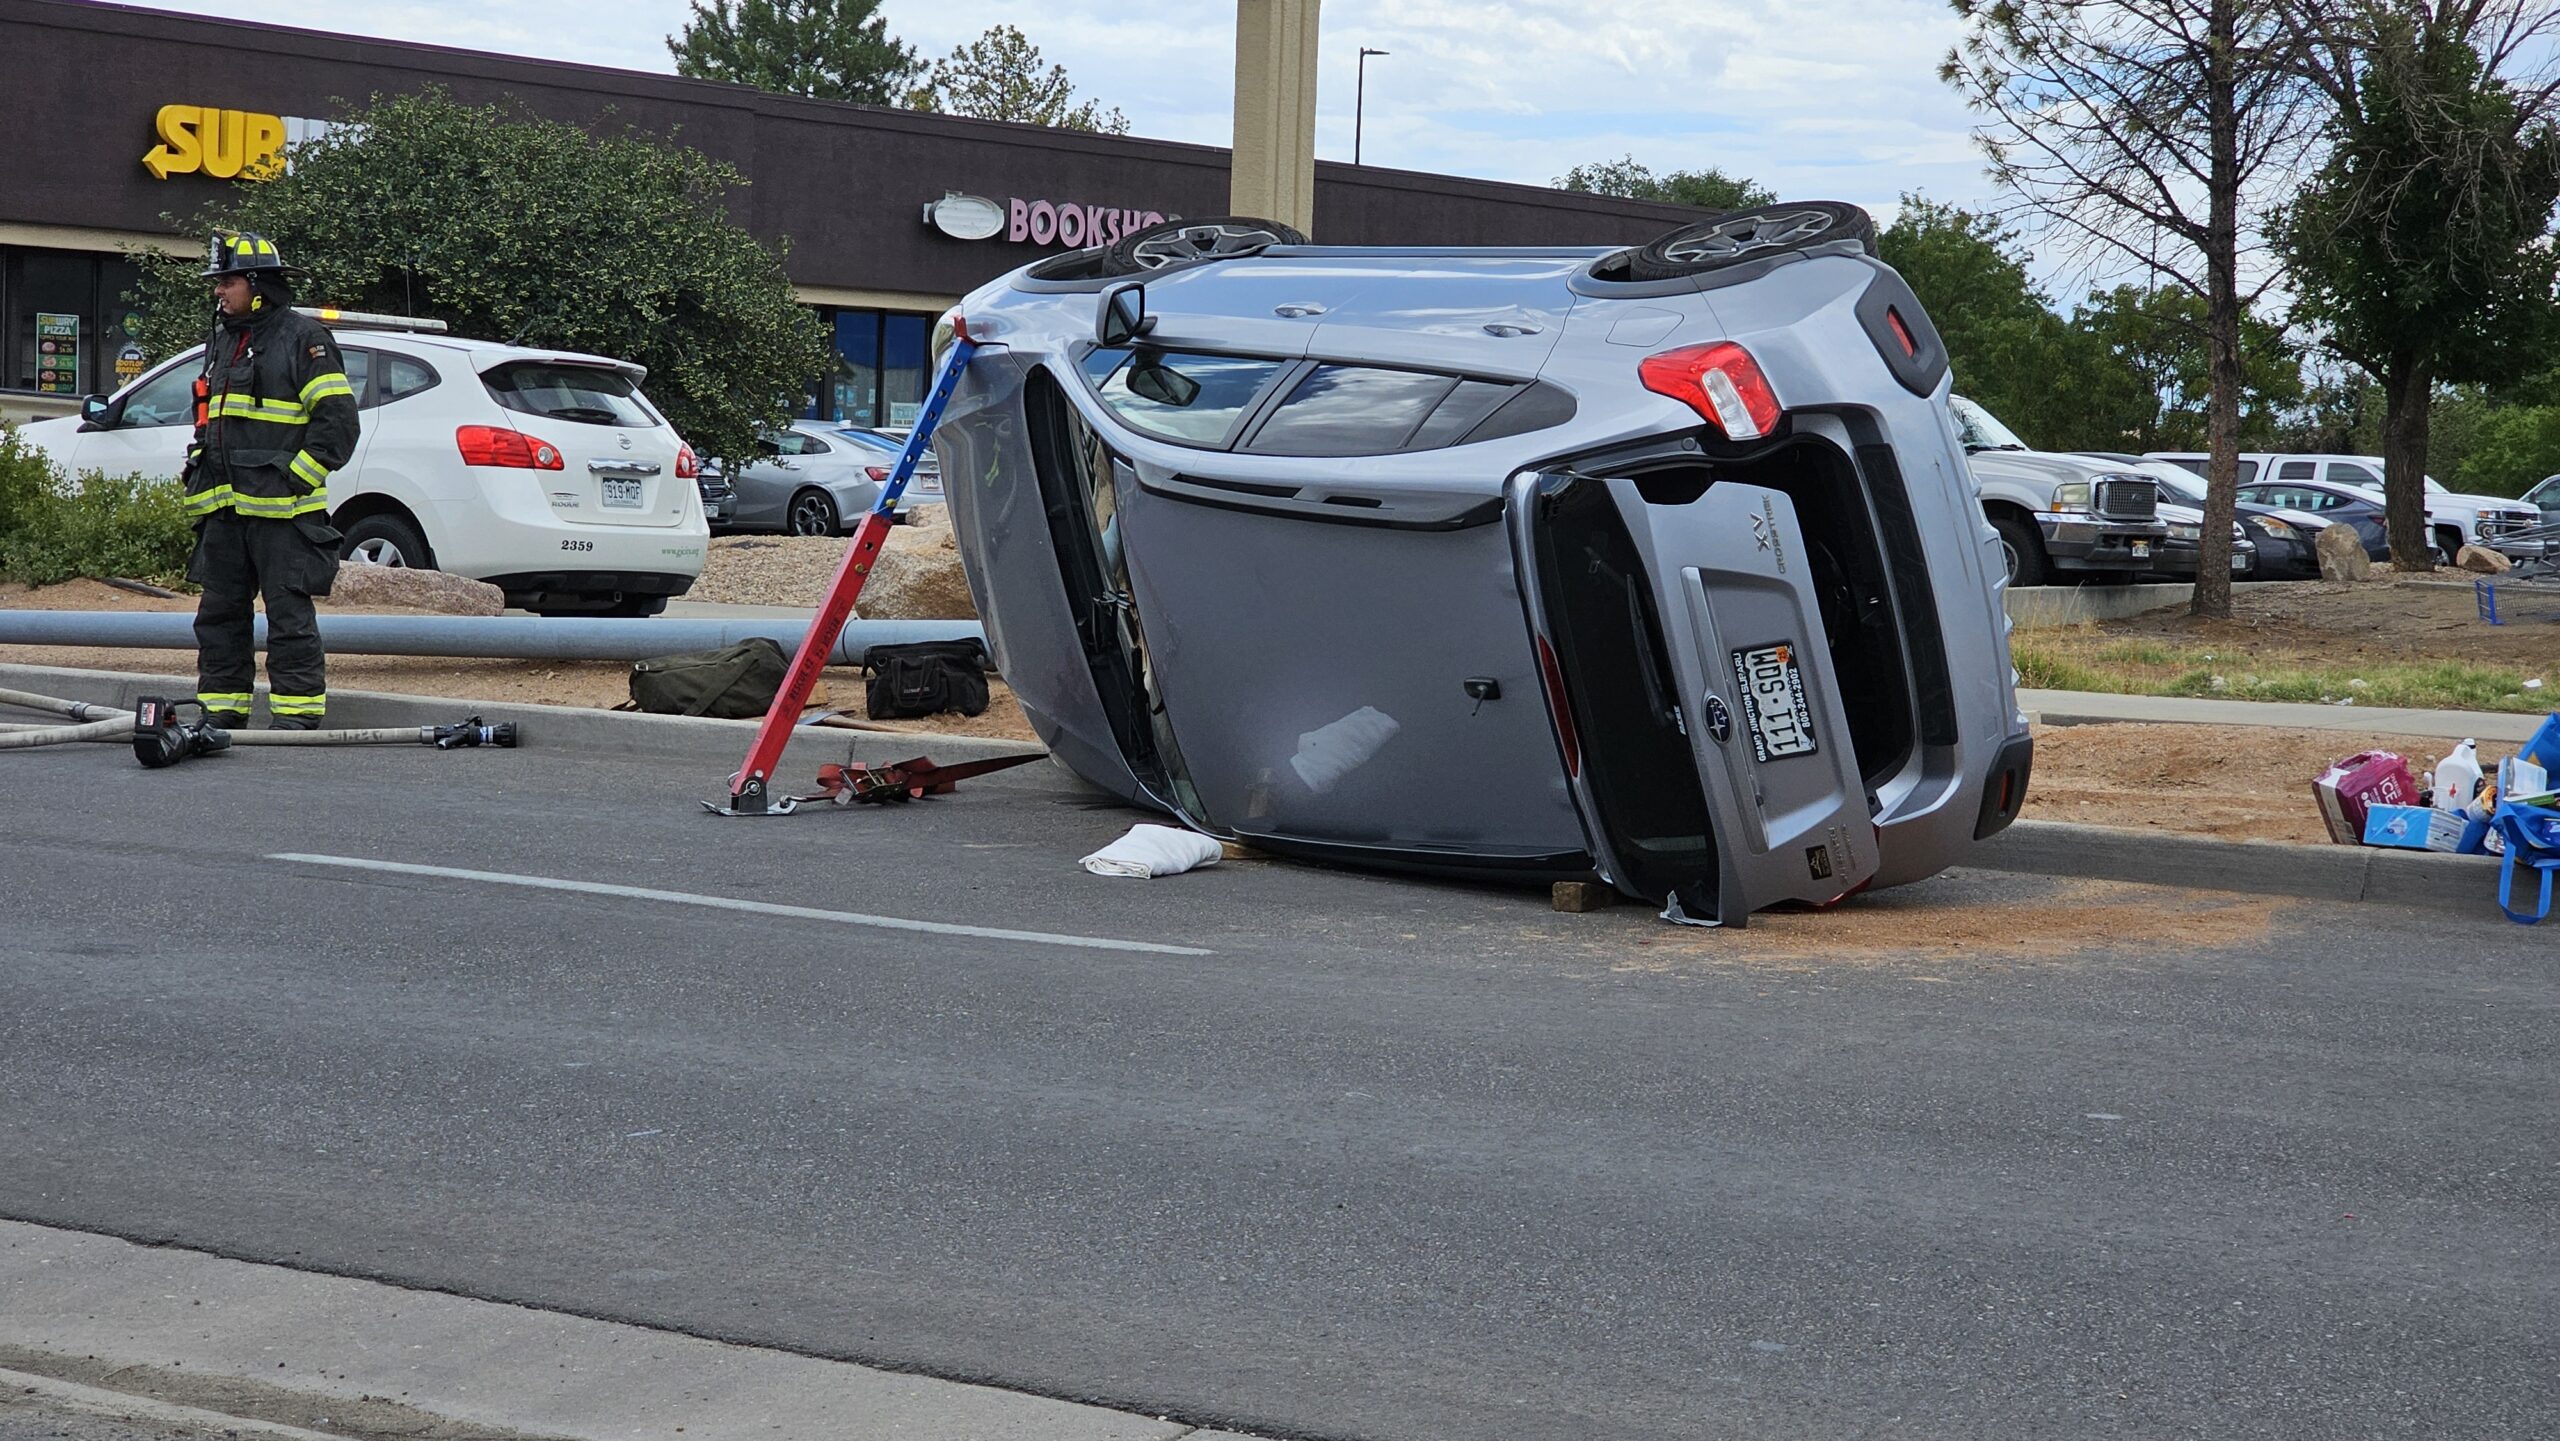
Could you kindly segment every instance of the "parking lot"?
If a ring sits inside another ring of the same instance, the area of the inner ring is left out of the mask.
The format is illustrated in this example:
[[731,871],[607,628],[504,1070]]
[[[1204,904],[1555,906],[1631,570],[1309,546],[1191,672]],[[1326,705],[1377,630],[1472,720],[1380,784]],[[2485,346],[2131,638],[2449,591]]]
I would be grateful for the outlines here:
[[0,987],[0,1215],[917,1371],[1262,1433],[1323,1437],[2346,1434],[2521,1435],[2554,1407],[2548,966],[2503,923],[2366,908],[2340,918],[2263,901],[1970,872],[1734,934],[1674,930],[1636,907],[1561,916],[1541,894],[1246,859],[1150,883],[1091,878],[1074,861],[1141,818],[1036,765],[916,806],[742,822],[699,814],[723,767],[655,751],[250,753],[149,773],[109,746],[10,756],[15,786],[56,797],[0,845],[19,957]]

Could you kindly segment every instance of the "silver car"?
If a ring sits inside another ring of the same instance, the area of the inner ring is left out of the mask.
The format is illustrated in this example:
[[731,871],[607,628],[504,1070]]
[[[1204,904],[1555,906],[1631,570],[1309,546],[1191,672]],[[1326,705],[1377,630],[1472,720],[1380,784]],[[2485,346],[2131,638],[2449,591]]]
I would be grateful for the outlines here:
[[1208,832],[1283,853],[1382,867],[1539,880],[1598,875],[1677,920],[1732,925],[1778,901],[1823,902],[1936,873],[2011,820],[2023,802],[2032,748],[2012,688],[1998,553],[1948,416],[1945,349],[1909,289],[1872,255],[1872,223],[1852,206],[1800,202],[1722,216],[1636,249],[1355,248],[1308,245],[1268,221],[1188,221],[1037,263],[973,292],[945,321],[979,344],[935,438],[974,595],[1004,674],[1054,754],[1089,781]]
[[723,474],[735,493],[724,529],[778,531],[794,535],[827,536],[848,533],[875,504],[897,453],[893,445],[884,460],[877,445],[860,443],[825,422],[801,421],[757,438],[758,459],[742,467],[727,468]]

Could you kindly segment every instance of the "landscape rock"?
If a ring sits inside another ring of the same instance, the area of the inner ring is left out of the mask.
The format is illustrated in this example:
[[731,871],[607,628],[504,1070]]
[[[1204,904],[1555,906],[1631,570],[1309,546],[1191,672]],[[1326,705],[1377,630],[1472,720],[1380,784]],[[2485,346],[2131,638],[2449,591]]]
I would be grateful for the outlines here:
[[895,529],[863,588],[858,604],[859,615],[867,619],[969,620],[977,617],[953,531],[947,526],[912,525]]
[[329,600],[342,606],[397,606],[439,613],[472,616],[497,616],[504,610],[504,593],[498,586],[440,571],[349,562],[341,566]]
[[2315,538],[2315,549],[2322,579],[2334,583],[2363,582],[2371,577],[2372,565],[2354,528],[2344,524],[2332,524],[2323,528]]
[[2455,564],[2458,568],[2485,575],[2501,575],[2513,570],[2513,562],[2505,555],[2493,549],[2475,544],[2465,543],[2455,556]]

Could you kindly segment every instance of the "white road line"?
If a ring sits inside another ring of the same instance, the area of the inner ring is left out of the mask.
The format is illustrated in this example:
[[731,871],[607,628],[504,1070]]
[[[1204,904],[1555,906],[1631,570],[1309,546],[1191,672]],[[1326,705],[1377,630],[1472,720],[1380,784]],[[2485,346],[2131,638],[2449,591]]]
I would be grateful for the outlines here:
[[321,866],[467,880],[518,887],[618,897],[896,930],[1097,949],[1186,956],[1212,956],[1209,950],[1174,945],[933,922],[611,884],[348,857],[295,853],[272,853],[265,859]]

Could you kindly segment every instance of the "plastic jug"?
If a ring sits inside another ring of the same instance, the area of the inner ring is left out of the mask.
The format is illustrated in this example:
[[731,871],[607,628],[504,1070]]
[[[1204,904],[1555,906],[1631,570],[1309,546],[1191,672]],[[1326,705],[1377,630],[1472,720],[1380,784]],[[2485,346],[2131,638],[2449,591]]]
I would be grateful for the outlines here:
[[2432,774],[2433,784],[2432,804],[2437,810],[2462,811],[2471,805],[2483,776],[2474,739],[2466,738],[2453,751],[2438,762]]

